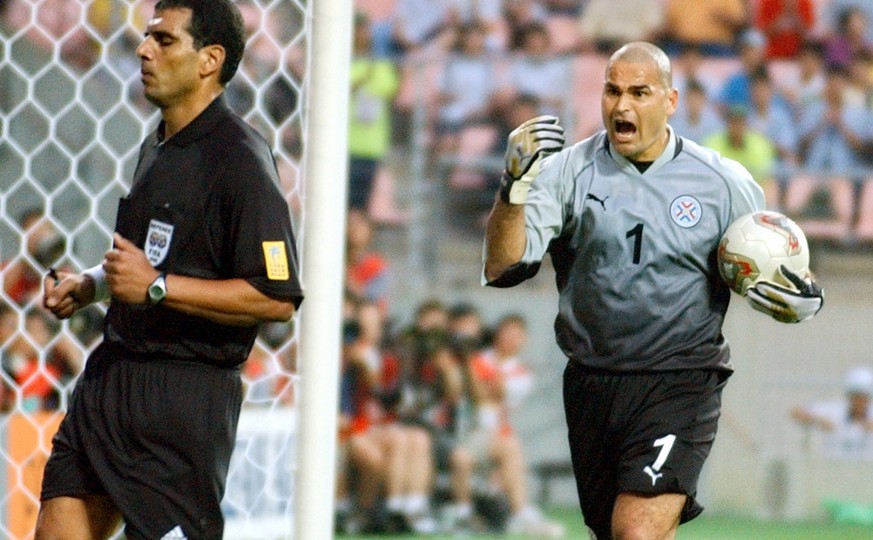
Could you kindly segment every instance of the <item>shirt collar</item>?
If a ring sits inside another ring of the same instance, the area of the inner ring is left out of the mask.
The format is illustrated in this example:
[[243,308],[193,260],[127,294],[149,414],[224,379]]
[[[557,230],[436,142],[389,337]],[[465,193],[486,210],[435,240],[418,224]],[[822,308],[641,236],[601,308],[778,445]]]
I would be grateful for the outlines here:
[[[646,169],[645,173],[650,173],[656,171],[676,157],[681,149],[681,145],[671,126],[667,125],[668,135],[668,141],[666,146],[658,158]],[[613,152],[609,143],[608,137],[606,137],[605,142],[608,153],[621,169],[634,171],[638,174],[640,174],[635,165],[629,160],[618,152]]]
[[222,93],[193,120],[180,131],[168,140],[164,141],[162,136],[164,129],[164,122],[162,119],[155,133],[155,137],[156,145],[166,144],[180,147],[188,145],[212,132],[217,124],[230,111],[223,93]]

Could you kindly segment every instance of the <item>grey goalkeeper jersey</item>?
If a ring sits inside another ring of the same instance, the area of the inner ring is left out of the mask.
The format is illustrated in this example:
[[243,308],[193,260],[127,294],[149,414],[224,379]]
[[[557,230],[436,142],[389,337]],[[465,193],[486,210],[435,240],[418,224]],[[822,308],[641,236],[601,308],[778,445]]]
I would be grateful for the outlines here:
[[717,244],[728,225],[737,217],[763,208],[763,191],[742,166],[692,142],[675,136],[671,129],[670,141],[663,154],[642,173],[622,155],[610,150],[604,131],[544,159],[539,176],[534,180],[525,207],[527,245],[522,262],[491,285],[511,286],[535,274],[547,251],[555,267],[560,309],[554,325],[559,345],[569,358],[587,367],[623,371],[717,368],[730,370],[729,351],[721,330],[731,293],[719,276],[716,260]]

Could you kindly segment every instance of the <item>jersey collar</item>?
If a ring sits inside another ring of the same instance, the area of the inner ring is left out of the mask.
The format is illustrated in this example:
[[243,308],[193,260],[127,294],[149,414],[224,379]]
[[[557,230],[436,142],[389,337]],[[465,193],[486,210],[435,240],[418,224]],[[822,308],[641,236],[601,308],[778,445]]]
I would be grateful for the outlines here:
[[676,135],[671,126],[667,125],[669,135],[668,142],[661,155],[648,167],[644,173],[640,173],[632,162],[617,152],[613,152],[610,147],[608,137],[605,137],[605,144],[607,152],[614,161],[624,170],[633,171],[637,174],[649,174],[658,170],[666,164],[674,159],[681,152],[682,146],[681,139]]
[[220,120],[226,116],[230,110],[222,93],[193,120],[180,131],[168,140],[164,141],[161,136],[164,129],[164,120],[161,121],[155,133],[156,144],[166,144],[180,147],[185,146],[211,133]]

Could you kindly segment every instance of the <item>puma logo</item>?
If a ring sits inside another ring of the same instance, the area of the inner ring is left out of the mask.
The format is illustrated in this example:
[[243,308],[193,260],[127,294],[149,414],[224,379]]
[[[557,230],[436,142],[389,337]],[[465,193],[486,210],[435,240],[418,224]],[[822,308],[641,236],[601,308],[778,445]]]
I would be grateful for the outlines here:
[[586,200],[592,200],[600,204],[603,210],[606,211],[605,206],[605,201],[610,197],[608,196],[607,196],[602,199],[601,199],[595,195],[588,193],[586,196]]
[[649,466],[644,467],[644,472],[650,476],[652,480],[652,485],[655,486],[657,481],[663,476],[663,473],[658,473]]

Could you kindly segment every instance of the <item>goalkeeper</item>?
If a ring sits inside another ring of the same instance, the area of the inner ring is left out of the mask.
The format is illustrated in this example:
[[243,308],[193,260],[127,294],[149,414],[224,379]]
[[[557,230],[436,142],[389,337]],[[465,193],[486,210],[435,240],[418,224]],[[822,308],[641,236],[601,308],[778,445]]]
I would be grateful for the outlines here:
[[[673,538],[679,525],[703,511],[695,497],[698,478],[716,434],[722,390],[732,370],[722,325],[731,294],[716,270],[716,248],[725,229],[736,217],[763,208],[763,192],[743,167],[680,136],[667,124],[679,101],[666,54],[651,43],[633,42],[617,50],[607,62],[601,100],[604,130],[564,150],[564,135],[556,117],[541,116],[524,123],[509,135],[506,168],[486,229],[483,283],[508,288],[534,275],[548,252],[556,272],[559,306],[555,327],[558,344],[569,359],[564,374],[564,401],[570,447],[582,513],[593,538]],[[821,290],[806,276],[786,275],[795,288],[761,282],[747,295],[753,306],[781,321],[796,322],[811,318],[822,305]]]
[[138,50],[145,96],[160,109],[162,121],[142,145],[130,193],[120,200],[113,243],[102,264],[82,274],[53,273],[44,281],[44,305],[61,319],[90,303],[110,297],[102,342],[91,354],[75,388],[46,465],[35,539],[109,538],[123,518],[126,539],[217,539],[223,536],[224,521],[220,508],[242,400],[239,365],[248,357],[261,321],[287,321],[303,299],[298,277],[295,242],[288,206],[278,188],[278,174],[268,144],[227,106],[222,93],[233,76],[244,52],[244,29],[239,10],[228,0],[159,0]]

